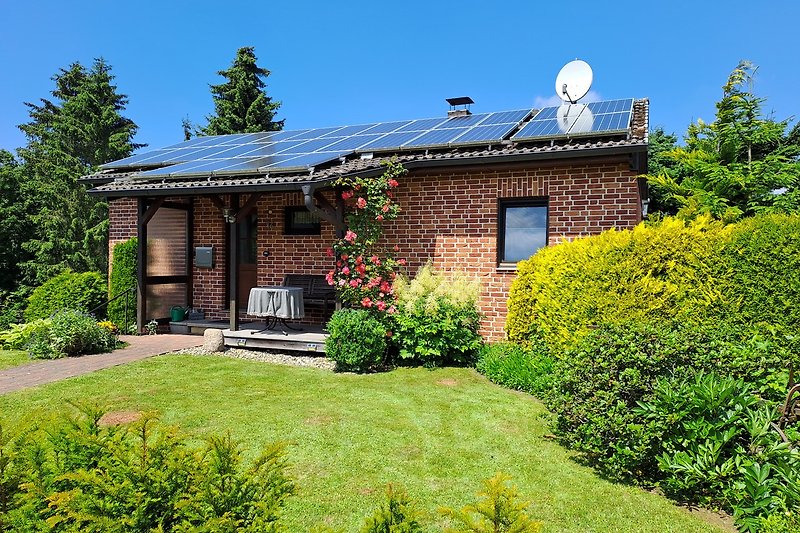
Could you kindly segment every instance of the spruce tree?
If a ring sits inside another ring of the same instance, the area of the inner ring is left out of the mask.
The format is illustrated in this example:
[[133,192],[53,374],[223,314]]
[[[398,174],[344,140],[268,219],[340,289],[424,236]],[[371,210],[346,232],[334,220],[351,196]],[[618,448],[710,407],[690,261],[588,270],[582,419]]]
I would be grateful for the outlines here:
[[19,126],[27,138],[27,145],[18,151],[23,163],[19,170],[24,177],[21,191],[27,202],[34,235],[22,245],[29,258],[21,264],[23,284],[35,286],[68,267],[76,271],[105,271],[107,267],[107,204],[87,194],[85,186],[77,182],[77,178],[93,171],[100,164],[129,156],[139,145],[132,142],[138,126],[122,115],[128,98],[117,92],[110,66],[102,59],[97,59],[89,70],[79,63],[74,63],[54,76],[55,89],[51,92],[53,99],[41,99],[39,104],[27,103],[31,121]]
[[274,117],[282,103],[273,101],[266,93],[264,80],[271,72],[258,66],[253,47],[244,47],[239,49],[231,67],[217,73],[227,79],[224,83],[210,86],[215,107],[215,114],[208,117],[208,125],[199,132],[204,135],[215,135],[239,133],[246,133],[282,130],[285,120],[274,121]]

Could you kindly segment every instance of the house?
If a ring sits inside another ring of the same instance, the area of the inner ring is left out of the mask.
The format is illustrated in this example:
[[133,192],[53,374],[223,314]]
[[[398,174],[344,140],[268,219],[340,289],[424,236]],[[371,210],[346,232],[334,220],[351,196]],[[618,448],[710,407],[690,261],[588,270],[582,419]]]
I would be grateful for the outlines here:
[[[647,169],[648,100],[621,100],[476,114],[457,108],[436,118],[352,126],[197,138],[104,165],[101,171],[82,179],[93,186],[90,193],[109,199],[110,246],[138,235],[140,264],[138,325],[168,316],[171,305],[187,305],[204,310],[206,318],[226,320],[236,330],[251,287],[281,284],[286,273],[325,274],[334,266],[325,251],[344,227],[343,205],[330,184],[342,175],[380,175],[382,162],[394,158],[409,171],[395,193],[402,212],[384,231],[388,242],[399,246],[398,257],[406,257],[410,274],[430,260],[439,270],[462,269],[481,280],[480,309],[485,316],[482,332],[487,339],[502,340],[508,293],[517,262],[545,245],[614,228],[630,228],[641,221],[647,204],[646,184],[637,177]],[[323,324],[327,317],[314,308],[304,320]]]

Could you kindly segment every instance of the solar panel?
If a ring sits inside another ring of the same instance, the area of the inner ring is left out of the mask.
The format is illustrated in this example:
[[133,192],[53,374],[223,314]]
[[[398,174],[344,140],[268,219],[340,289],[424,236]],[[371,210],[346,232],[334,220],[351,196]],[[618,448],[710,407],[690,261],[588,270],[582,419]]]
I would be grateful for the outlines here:
[[403,146],[404,144],[421,135],[423,132],[415,131],[405,131],[403,132],[389,133],[377,139],[362,146],[358,151],[388,150],[397,149]]
[[378,123],[362,133],[389,133],[397,131],[398,129],[407,125],[411,123],[411,120],[404,121],[400,121],[383,123]]
[[622,99],[584,104],[563,105],[543,109],[517,133],[511,138],[516,141],[603,134],[623,133],[629,130],[633,106],[633,99]]
[[325,147],[326,151],[353,151],[365,145],[374,140],[378,139],[382,135],[376,134],[370,135],[355,135],[341,139]]
[[141,173],[141,176],[150,178],[159,177],[165,178],[179,176],[206,175],[221,169],[238,164],[258,160],[264,158],[233,158],[225,160],[221,159],[217,160],[194,161],[178,164]]
[[[497,143],[505,139],[525,120],[536,111],[527,109],[481,114],[334,127],[200,137],[103,165],[104,169],[143,169],[139,177],[171,177],[259,171],[280,172],[316,166],[353,153],[378,152]],[[513,136],[513,140],[531,140],[593,134],[612,134],[628,131],[633,105],[632,98],[569,106],[549,107],[540,111]]]
[[487,119],[481,122],[481,125],[502,124],[518,124],[532,113],[532,110],[528,109],[522,109],[524,110],[519,110],[500,112],[491,113]]
[[485,120],[490,114],[486,113],[482,114],[470,115],[454,117],[450,118],[441,124],[435,127],[435,129],[463,127],[475,126]]
[[409,124],[405,126],[398,128],[396,131],[400,132],[405,131],[426,131],[432,129],[448,120],[449,119],[443,118],[436,118],[432,119],[426,119],[414,120]]
[[270,164],[260,167],[259,171],[270,171],[274,169],[288,170],[301,169],[306,169],[310,167],[335,160],[339,158],[341,154],[334,152],[322,152],[320,153],[293,155],[281,155],[275,156]]
[[464,128],[436,129],[427,132],[417,137],[403,145],[403,147],[424,147],[449,144],[452,140],[467,132],[468,127],[462,127]]
[[471,128],[462,135],[454,139],[449,143],[452,145],[461,145],[481,143],[496,141],[499,142],[518,125],[514,124],[494,124],[492,125],[481,125]]

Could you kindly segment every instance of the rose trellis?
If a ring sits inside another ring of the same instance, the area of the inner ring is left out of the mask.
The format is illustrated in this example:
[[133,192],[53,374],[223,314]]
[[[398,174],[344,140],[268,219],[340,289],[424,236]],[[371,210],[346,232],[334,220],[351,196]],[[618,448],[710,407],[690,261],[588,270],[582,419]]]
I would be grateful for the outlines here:
[[[328,255],[336,258],[335,268],[326,275],[328,283],[334,286],[342,302],[348,305],[391,314],[395,312],[394,282],[397,268],[406,264],[404,259],[398,259],[380,242],[384,223],[396,219],[400,208],[394,200],[394,191],[399,185],[398,179],[407,172],[400,164],[389,162],[382,176],[370,178],[355,177],[341,178],[335,183],[348,208],[346,218],[348,228],[343,238],[339,239],[327,250]],[[399,251],[396,245],[393,252]]]

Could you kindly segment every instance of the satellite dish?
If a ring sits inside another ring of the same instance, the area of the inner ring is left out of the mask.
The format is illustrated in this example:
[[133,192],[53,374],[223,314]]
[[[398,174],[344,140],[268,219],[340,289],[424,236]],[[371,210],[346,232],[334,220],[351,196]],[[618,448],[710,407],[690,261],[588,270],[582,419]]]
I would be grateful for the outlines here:
[[575,103],[587,94],[591,86],[593,78],[593,73],[591,68],[586,62],[577,59],[566,64],[559,72],[556,78],[555,87],[556,93],[560,98],[566,102]]
[[558,126],[562,133],[567,134],[578,134],[593,132],[594,118],[593,114],[586,104],[572,104],[564,103],[558,108],[556,117]]

